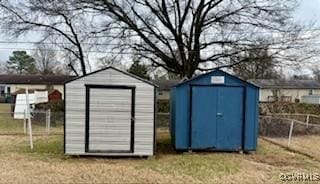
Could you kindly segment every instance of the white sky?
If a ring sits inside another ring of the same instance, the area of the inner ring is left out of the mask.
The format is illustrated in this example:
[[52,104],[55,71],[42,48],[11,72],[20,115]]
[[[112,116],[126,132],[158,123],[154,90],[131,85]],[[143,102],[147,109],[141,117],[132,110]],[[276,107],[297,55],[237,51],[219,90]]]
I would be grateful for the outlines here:
[[[294,20],[304,23],[309,22],[313,22],[318,26],[316,27],[320,27],[320,0],[300,0],[301,2],[300,6],[299,7],[296,11],[294,16]],[[3,62],[7,61],[9,56],[11,55],[12,51],[23,48],[29,48],[33,45],[27,44],[6,44],[0,43],[0,62]],[[21,41],[30,41],[32,42],[37,41],[38,36],[36,34],[25,37],[18,39],[11,39],[7,37],[9,36],[1,35],[0,33],[0,41],[14,41],[12,42]],[[305,74],[310,73],[310,70],[307,68],[305,68],[300,71]],[[288,71],[289,76],[290,75],[294,73],[289,71]],[[6,49],[8,48],[18,48],[16,49]],[[32,51],[26,51],[31,54]],[[319,63],[319,68],[320,66],[320,61]]]

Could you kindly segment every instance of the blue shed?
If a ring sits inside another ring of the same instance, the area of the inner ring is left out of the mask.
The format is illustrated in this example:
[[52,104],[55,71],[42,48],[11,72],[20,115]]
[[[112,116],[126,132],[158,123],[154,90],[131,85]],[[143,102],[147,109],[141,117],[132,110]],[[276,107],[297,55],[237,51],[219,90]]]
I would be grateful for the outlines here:
[[215,70],[196,77],[190,80],[180,83],[171,89],[170,105],[171,107],[171,121],[170,128],[172,140],[175,149],[179,151],[190,150],[209,150],[232,151],[252,151],[256,150],[258,133],[258,114],[259,92],[259,87],[220,70]]

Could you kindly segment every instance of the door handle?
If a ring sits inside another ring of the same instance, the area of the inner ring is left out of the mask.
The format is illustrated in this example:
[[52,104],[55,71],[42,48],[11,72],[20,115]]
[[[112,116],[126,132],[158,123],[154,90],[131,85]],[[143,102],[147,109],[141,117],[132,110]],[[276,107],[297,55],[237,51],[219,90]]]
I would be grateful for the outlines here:
[[223,115],[224,114],[219,112],[215,115],[222,117]]

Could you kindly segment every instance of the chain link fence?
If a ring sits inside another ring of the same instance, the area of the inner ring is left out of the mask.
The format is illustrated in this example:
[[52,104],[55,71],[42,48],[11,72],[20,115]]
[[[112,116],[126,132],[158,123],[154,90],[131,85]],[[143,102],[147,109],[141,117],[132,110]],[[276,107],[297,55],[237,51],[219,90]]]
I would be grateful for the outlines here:
[[[32,131],[33,135],[56,134],[62,134],[63,132],[64,112],[53,112],[49,110],[36,110],[31,113],[31,119]],[[28,134],[27,117],[25,113],[16,113],[8,111],[9,112],[2,111],[0,114],[0,135],[11,135]]]
[[304,154],[320,160],[320,148],[319,144],[320,140],[320,116],[307,114],[274,114],[270,115],[260,116],[260,136],[266,139],[282,146],[287,147],[293,150]]

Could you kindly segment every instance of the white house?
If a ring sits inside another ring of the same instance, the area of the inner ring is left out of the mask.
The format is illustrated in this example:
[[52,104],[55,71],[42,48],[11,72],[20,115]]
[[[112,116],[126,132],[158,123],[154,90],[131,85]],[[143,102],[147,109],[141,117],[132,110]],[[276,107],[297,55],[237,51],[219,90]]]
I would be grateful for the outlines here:
[[262,102],[271,102],[275,101],[292,102],[300,102],[302,96],[315,95],[320,95],[320,82],[319,82],[315,80],[301,80],[297,79],[289,80],[264,79],[255,79],[249,81],[253,83],[260,87],[260,94],[259,101]]
[[52,90],[56,89],[57,90],[61,93],[63,98],[64,88],[64,83],[69,80],[70,80],[76,77],[72,76],[60,75],[19,75],[7,74],[3,74],[1,75],[0,76],[0,98],[1,98],[3,102],[5,98],[9,96],[13,93],[21,89],[28,87],[29,90]]

